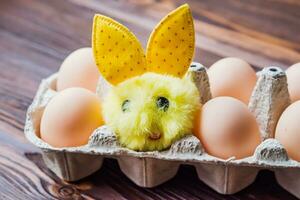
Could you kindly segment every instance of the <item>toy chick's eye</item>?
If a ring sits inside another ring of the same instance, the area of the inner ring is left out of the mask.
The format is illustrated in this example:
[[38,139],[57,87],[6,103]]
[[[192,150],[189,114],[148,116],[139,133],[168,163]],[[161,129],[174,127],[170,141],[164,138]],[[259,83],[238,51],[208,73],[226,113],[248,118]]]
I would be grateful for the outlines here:
[[125,112],[129,111],[129,108],[130,102],[127,98],[124,102],[123,100],[122,107],[122,111]]
[[167,98],[163,97],[158,97],[156,101],[156,104],[158,108],[164,111],[167,111],[169,107],[169,100]]

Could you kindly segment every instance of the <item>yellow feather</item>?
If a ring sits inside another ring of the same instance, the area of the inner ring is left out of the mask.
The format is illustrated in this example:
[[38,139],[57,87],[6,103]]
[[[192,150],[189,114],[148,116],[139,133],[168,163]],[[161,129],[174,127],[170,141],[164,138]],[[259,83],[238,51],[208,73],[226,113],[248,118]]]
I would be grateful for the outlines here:
[[[195,113],[200,106],[198,90],[194,84],[190,79],[182,79],[171,76],[152,73],[146,73],[144,74],[127,80],[114,87],[107,96],[103,104],[103,113],[106,123],[111,126],[116,134],[121,145],[134,150],[141,151],[163,150],[169,147],[175,141],[187,134],[191,133],[193,126],[194,117]],[[160,139],[154,138],[160,133]]]

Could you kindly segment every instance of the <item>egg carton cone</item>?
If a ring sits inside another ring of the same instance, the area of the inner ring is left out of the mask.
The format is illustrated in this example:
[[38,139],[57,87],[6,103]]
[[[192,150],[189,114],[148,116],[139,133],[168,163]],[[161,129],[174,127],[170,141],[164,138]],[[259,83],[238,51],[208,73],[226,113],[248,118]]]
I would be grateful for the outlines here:
[[[27,139],[42,150],[45,163],[56,175],[67,181],[75,181],[90,175],[100,169],[104,158],[116,159],[123,173],[137,185],[149,188],[159,185],[175,176],[180,165],[191,165],[195,167],[199,178],[216,191],[223,194],[232,194],[238,192],[252,183],[261,169],[268,169],[273,171],[279,184],[289,192],[300,198],[300,163],[289,158],[285,149],[274,137],[274,131],[278,120],[281,114],[290,103],[285,72],[277,67],[268,67],[257,73],[258,79],[249,103],[249,108],[256,118],[260,128],[262,142],[256,149],[252,156],[241,159],[230,158],[226,160],[214,157],[206,153],[198,139],[191,134],[173,143],[169,149],[162,151],[138,152],[120,146],[112,130],[107,126],[100,127],[94,131],[86,145],[77,147],[57,148],[51,146],[40,139],[40,121],[45,107],[56,94],[56,85],[57,73],[42,81],[35,97],[27,113],[25,132]],[[201,95],[201,104],[211,99],[211,95],[208,78],[205,67],[198,63],[192,63],[186,75],[194,81]],[[97,92],[98,96],[103,99],[111,86],[100,76]]]

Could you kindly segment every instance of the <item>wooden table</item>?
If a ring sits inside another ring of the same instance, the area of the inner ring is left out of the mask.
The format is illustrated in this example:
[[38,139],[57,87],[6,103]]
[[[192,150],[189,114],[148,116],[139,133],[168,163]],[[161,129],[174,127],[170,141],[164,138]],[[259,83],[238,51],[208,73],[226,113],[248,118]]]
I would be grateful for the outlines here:
[[[117,0],[113,1],[79,0],[1,0],[0,5],[0,178],[0,199],[90,199],[265,199],[296,199],[277,184],[272,172],[266,171],[259,173],[256,182],[235,195],[226,196],[218,194],[197,179],[195,169],[187,166],[181,167],[176,177],[161,186],[151,189],[139,188],[121,173],[117,163],[112,160],[106,160],[101,170],[89,177],[74,183],[68,183],[61,180],[46,168],[42,160],[40,150],[29,144],[24,137],[23,131],[26,109],[30,104],[41,80],[56,71],[65,57],[75,49],[86,46],[90,46],[93,13],[102,13],[117,19],[133,30],[145,46],[150,31],[162,16],[184,2],[167,0],[158,1],[150,0],[141,1],[135,0]],[[253,0],[249,1],[229,0],[187,0],[191,7],[194,15],[197,34],[197,48],[195,60],[209,66],[218,59],[228,56],[237,56],[246,60],[257,69],[265,66],[276,65],[285,68],[293,63],[300,61],[300,2],[296,0]]]

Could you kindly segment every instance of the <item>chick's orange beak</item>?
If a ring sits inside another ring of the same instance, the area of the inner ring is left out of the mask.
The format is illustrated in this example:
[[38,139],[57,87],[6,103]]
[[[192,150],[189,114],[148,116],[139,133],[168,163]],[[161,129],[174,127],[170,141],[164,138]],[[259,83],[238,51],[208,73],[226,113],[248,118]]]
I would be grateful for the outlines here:
[[149,139],[152,140],[157,140],[161,138],[161,133],[154,132],[156,133],[152,133],[149,135]]

